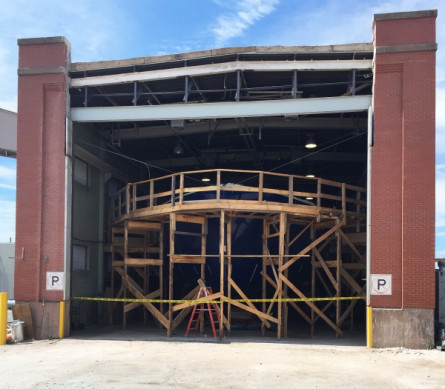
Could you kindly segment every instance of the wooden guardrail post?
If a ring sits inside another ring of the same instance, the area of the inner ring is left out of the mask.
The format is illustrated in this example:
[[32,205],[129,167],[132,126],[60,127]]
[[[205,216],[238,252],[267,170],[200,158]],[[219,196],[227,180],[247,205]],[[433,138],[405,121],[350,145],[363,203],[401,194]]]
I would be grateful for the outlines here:
[[342,183],[341,189],[342,205],[342,209],[343,221],[346,221],[346,184],[344,183]]
[[171,180],[171,205],[174,206],[175,206],[175,195],[176,175],[172,175]]
[[258,198],[258,202],[260,202],[260,204],[263,200],[263,195],[264,177],[264,173],[262,172],[260,172],[259,177],[259,187]]
[[293,176],[289,176],[289,196],[288,202],[289,206],[293,205],[293,190],[294,178]]
[[181,173],[180,176],[180,185],[179,200],[179,204],[181,205],[183,204],[184,190],[184,173]]
[[154,205],[154,182],[152,179],[150,182],[150,191],[149,202],[150,210],[152,210]]
[[130,211],[130,188],[131,184],[127,184],[126,186],[125,195],[125,209],[126,215],[128,215]]
[[218,169],[217,171],[217,175],[216,186],[217,186],[216,193],[216,199],[219,203],[220,199],[221,191],[221,170]]

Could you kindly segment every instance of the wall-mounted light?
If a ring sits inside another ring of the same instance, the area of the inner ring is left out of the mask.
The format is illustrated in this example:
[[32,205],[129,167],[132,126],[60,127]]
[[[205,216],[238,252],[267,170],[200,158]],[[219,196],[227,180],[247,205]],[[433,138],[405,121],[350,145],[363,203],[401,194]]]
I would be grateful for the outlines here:
[[312,134],[309,134],[305,146],[305,148],[310,149],[316,148],[317,146],[317,145]]
[[175,147],[174,146],[173,153],[176,155],[180,155],[184,153],[184,151],[180,143],[178,142]]

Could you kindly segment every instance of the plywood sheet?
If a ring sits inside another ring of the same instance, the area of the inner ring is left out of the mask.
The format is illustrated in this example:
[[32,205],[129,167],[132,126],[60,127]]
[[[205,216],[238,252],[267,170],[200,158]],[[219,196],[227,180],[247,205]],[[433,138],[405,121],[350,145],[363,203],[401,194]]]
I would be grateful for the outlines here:
[[34,332],[33,321],[29,304],[24,303],[22,304],[17,304],[12,307],[12,309],[14,320],[19,320],[25,322],[24,331],[25,339],[35,339]]

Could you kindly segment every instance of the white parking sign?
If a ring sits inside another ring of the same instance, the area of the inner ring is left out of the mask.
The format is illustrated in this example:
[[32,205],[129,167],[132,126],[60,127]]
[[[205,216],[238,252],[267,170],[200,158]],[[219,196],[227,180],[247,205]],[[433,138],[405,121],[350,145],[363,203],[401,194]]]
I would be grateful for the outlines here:
[[371,295],[392,295],[392,275],[390,274],[371,274],[371,292],[370,290]]
[[63,290],[64,282],[64,273],[62,272],[47,272],[46,277],[46,290]]

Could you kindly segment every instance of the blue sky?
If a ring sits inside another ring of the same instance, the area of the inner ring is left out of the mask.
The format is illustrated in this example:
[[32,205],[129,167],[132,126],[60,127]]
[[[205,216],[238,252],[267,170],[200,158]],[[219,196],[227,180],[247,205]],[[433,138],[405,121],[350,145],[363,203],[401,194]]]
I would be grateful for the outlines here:
[[[0,0],[0,108],[17,111],[17,38],[64,35],[72,44],[72,62],[117,59],[192,51],[220,47],[258,45],[314,45],[371,42],[371,22],[373,13],[438,9],[437,34],[439,49],[437,53],[436,166],[436,257],[445,257],[445,50],[441,49],[445,41],[445,8],[442,0],[361,0],[171,0],[78,0],[74,2],[55,0]],[[16,162],[12,159],[0,157],[0,242],[14,240],[15,178]]]

